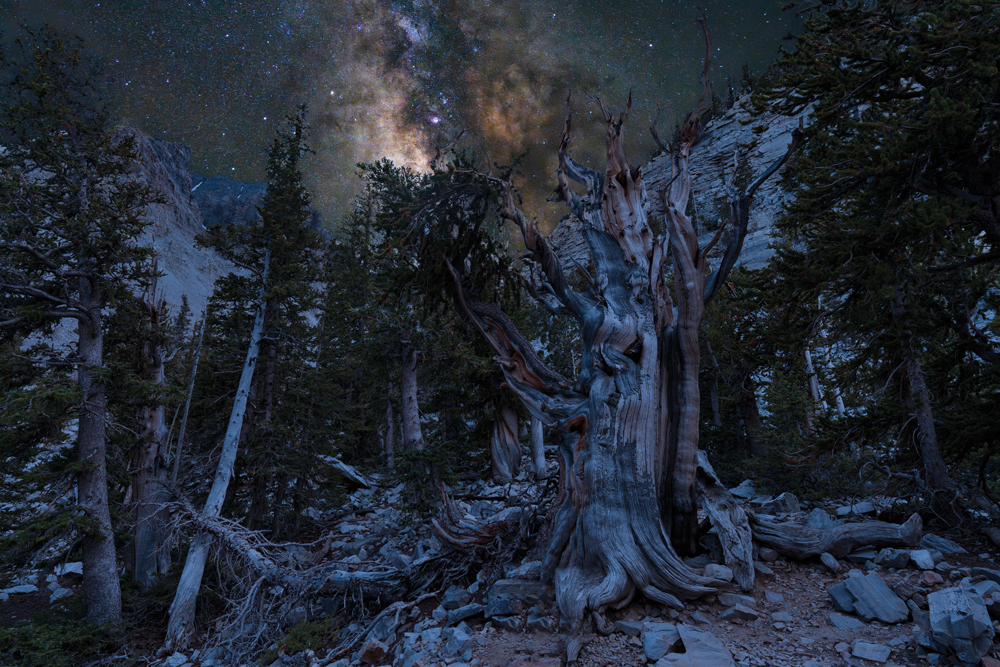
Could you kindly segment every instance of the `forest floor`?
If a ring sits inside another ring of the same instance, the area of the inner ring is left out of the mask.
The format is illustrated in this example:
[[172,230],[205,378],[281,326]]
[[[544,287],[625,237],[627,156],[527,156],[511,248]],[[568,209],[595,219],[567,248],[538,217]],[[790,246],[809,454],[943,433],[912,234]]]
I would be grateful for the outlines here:
[[[970,534],[942,534],[964,547],[967,553],[949,553],[930,571],[911,566],[898,569],[842,559],[842,570],[834,573],[817,559],[800,563],[765,550],[760,553],[766,568],[747,595],[745,619],[734,618],[720,597],[708,596],[676,611],[638,599],[624,609],[607,613],[609,621],[660,622],[689,626],[711,633],[729,651],[738,667],[899,667],[948,663],[917,647],[919,628],[911,619],[894,625],[855,618],[855,628],[835,627],[829,589],[851,575],[849,567],[877,573],[889,588],[906,581],[920,595],[912,600],[927,610],[926,596],[936,590],[953,587],[975,567],[1000,570],[998,550]],[[520,576],[513,562],[489,573],[485,571],[443,581],[438,595],[403,613],[383,637],[386,655],[365,664],[355,652],[364,642],[359,642],[348,652],[334,652],[334,644],[352,635],[361,639],[371,626],[360,618],[309,651],[289,652],[272,664],[276,667],[346,667],[366,664],[402,667],[555,667],[565,666],[565,636],[558,631],[558,616],[547,599],[521,607],[517,630],[504,629],[503,624],[484,617],[482,608],[459,623],[445,621],[442,605],[450,592],[461,592],[462,605],[486,605],[493,580]],[[416,564],[431,557],[447,560],[449,556],[433,536],[427,523],[415,521],[401,510],[401,487],[357,490],[333,520],[324,521],[325,531],[335,538],[325,559],[340,571],[361,571],[404,561]],[[40,613],[69,603],[80,607],[78,574],[53,576],[51,566],[21,575],[15,583],[38,585],[35,592],[0,595],[0,628],[10,627]],[[148,655],[134,664],[198,667],[235,667],[217,652],[213,661],[203,645],[178,654],[150,654],[163,631],[165,605],[158,613],[149,614],[132,632],[131,656]],[[590,635],[580,655],[578,667],[642,667],[656,663],[648,659],[641,637],[618,631],[608,636]],[[490,516],[513,498],[531,498],[539,487],[526,478],[504,488],[481,482],[462,488],[458,507],[469,517]],[[320,622],[329,611],[330,598],[300,601],[279,621],[286,629],[298,623]],[[858,639],[892,651],[883,663],[862,659],[851,653]],[[457,650],[447,650],[451,633],[468,633],[468,640]],[[70,597],[50,604],[48,587],[64,587]],[[835,515],[838,502],[802,504]],[[747,502],[747,509],[759,508],[759,497]],[[989,655],[1000,657],[1000,646],[995,643]],[[1000,639],[1000,620],[993,623]],[[545,630],[525,631],[532,624]]]

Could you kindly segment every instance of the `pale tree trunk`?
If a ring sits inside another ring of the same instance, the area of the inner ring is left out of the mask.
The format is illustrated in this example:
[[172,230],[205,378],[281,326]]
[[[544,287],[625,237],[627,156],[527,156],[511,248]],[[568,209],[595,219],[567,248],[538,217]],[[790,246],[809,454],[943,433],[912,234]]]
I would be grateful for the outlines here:
[[[462,288],[460,269],[448,264],[456,283],[460,308],[492,345],[509,385],[537,420],[552,428],[566,471],[563,502],[557,513],[543,571],[554,576],[557,605],[573,637],[566,652],[571,663],[579,652],[583,617],[589,612],[601,633],[614,631],[604,615],[606,608],[626,605],[637,592],[656,602],[680,609],[682,600],[710,593],[725,585],[700,575],[685,564],[677,551],[690,552],[696,547],[699,395],[699,329],[705,309],[735,264],[746,233],[751,195],[785,160],[778,160],[744,192],[737,193],[730,178],[731,239],[718,269],[706,279],[708,250],[721,239],[722,230],[705,248],[699,248],[695,229],[685,214],[692,181],[687,158],[697,135],[698,118],[709,108],[710,90],[706,85],[701,101],[682,127],[680,147],[670,152],[673,176],[663,196],[668,236],[655,237],[646,219],[646,192],[639,170],[631,168],[624,153],[623,130],[629,107],[617,119],[603,107],[608,163],[604,174],[580,165],[569,155],[570,119],[559,146],[558,194],[582,223],[594,273],[581,269],[591,284],[586,294],[574,291],[554,250],[532,220],[517,208],[510,184],[501,184],[501,216],[519,224],[524,244],[552,298],[580,322],[583,352],[580,375],[574,383],[545,366],[513,321],[497,307],[477,300]],[[667,252],[672,253],[676,291],[672,297],[665,274]],[[587,189],[583,196],[570,187],[570,178]],[[448,525],[437,530],[447,540]]]
[[811,354],[809,350],[805,348],[804,353],[810,393],[814,404],[814,412],[821,414],[825,412],[828,407],[819,384],[818,377],[813,364]]
[[534,474],[537,479],[541,479],[546,477],[547,471],[544,448],[544,424],[532,415],[530,422],[530,446],[532,469]]
[[195,352],[182,418],[181,424],[174,456],[173,466],[171,474],[171,484],[176,484],[183,452],[184,439],[185,435],[190,406],[193,394],[195,381],[202,348],[203,338],[207,322],[208,312],[207,309],[203,315],[202,324],[200,328],[198,341]]
[[491,436],[491,470],[494,483],[499,484],[508,484],[519,474],[522,455],[521,448],[518,438],[518,423],[516,411],[511,406],[502,406],[495,418]]
[[[165,408],[161,401],[158,405],[142,407],[139,416],[141,444],[137,457],[136,471],[133,478],[136,529],[132,546],[133,577],[145,586],[151,586],[159,576],[166,573],[170,566],[170,550],[166,538],[166,525],[170,515],[166,507],[170,497],[166,486],[168,474],[166,461]],[[143,345],[144,355],[156,386],[162,388],[165,382],[162,352],[158,345],[148,340]],[[143,306],[151,328],[159,324],[154,279],[151,299],[143,301]]]
[[932,495],[931,507],[946,524],[953,526],[960,525],[962,518],[958,506],[959,491],[956,484],[949,474],[939,448],[933,416],[930,395],[927,389],[924,372],[912,348],[912,334],[899,288],[894,286],[893,294],[892,313],[903,344],[904,366],[906,385],[915,412],[919,450],[924,466],[927,486]]
[[[245,360],[212,486],[202,514],[205,518],[218,516],[226,496],[235,463],[246,409],[263,331],[265,308],[264,296],[266,289],[270,257],[270,250],[265,255],[264,268],[258,308]],[[212,542],[212,536],[207,533],[199,533],[192,539],[175,596],[169,611],[169,619],[165,641],[167,649],[178,649],[185,645],[190,638],[194,622],[195,603]]]
[[121,595],[116,556],[108,499],[106,462],[106,388],[93,376],[103,367],[103,343],[102,298],[99,285],[84,276],[80,281],[79,297],[81,308],[89,317],[78,320],[78,353],[80,361],[78,383],[83,400],[78,423],[78,459],[82,468],[77,480],[79,504],[85,516],[92,524],[82,540],[83,558],[83,590],[86,600],[88,621],[97,625],[121,620]]
[[416,348],[406,342],[402,350],[401,392],[402,426],[403,449],[411,451],[424,449],[418,402],[417,363],[418,356]]

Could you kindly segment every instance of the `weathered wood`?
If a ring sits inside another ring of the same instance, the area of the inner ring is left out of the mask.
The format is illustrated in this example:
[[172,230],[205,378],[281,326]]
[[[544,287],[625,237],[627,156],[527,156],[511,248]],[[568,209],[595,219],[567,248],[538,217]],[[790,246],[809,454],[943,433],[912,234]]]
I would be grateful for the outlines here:
[[879,521],[845,524],[826,530],[814,530],[796,522],[778,523],[752,517],[753,536],[756,541],[785,555],[801,560],[817,557],[825,551],[837,558],[843,557],[860,547],[868,546],[885,547],[913,547],[918,544],[922,533],[922,518],[915,512],[904,524],[893,524]]
[[490,443],[492,476],[494,483],[500,485],[509,483],[519,474],[522,455],[521,448],[518,437],[518,423],[516,411],[508,404],[499,409],[494,420]]
[[[270,255],[269,249],[265,256],[258,308],[244,364],[215,475],[202,515],[206,517],[218,516],[225,498],[232,475],[252,381],[262,338],[266,304],[264,297],[266,292]],[[196,597],[199,589],[212,540],[211,534],[199,533],[192,540],[175,596],[170,608],[165,644],[168,649],[178,649],[185,646],[193,629]]]
[[530,446],[532,470],[537,480],[545,477],[547,473],[544,448],[544,428],[542,422],[536,418],[532,417],[530,421]]
[[706,511],[712,524],[715,528],[722,546],[726,565],[732,570],[736,581],[742,590],[749,591],[753,588],[754,579],[752,535],[746,513],[720,481],[711,466],[704,452],[699,451],[698,494],[702,506]]
[[[160,401],[153,405],[142,406],[139,413],[141,443],[137,453],[133,483],[135,510],[135,534],[131,547],[133,578],[146,586],[152,585],[158,577],[166,573],[170,566],[170,546],[167,542],[166,524],[170,516],[166,506],[170,496],[166,488],[167,473],[166,450],[165,405]],[[165,382],[163,353],[159,345],[148,335],[142,346],[147,367],[156,386],[162,388]],[[146,318],[147,332],[151,334],[154,327],[159,325],[159,310],[156,303],[156,267],[154,262],[153,269],[154,277],[148,291],[139,302]]]
[[331,464],[350,482],[354,485],[369,489],[374,488],[375,485],[365,476],[359,472],[352,466],[343,462],[338,458],[331,460]]
[[[686,212],[693,177],[687,160],[697,138],[699,118],[710,107],[711,89],[707,82],[711,45],[703,18],[706,42],[705,81],[701,99],[683,125],[678,145],[661,147],[670,154],[672,177],[663,193],[666,234],[655,235],[647,219],[648,199],[640,170],[629,165],[624,148],[624,129],[633,100],[616,116],[595,99],[605,121],[607,162],[603,173],[577,163],[569,153],[572,113],[568,114],[558,150],[557,193],[579,223],[589,257],[585,263],[570,259],[587,283],[579,293],[564,273],[564,261],[533,220],[519,209],[511,183],[500,182],[500,216],[517,225],[549,311],[575,317],[583,339],[579,375],[573,383],[547,367],[509,317],[493,305],[476,300],[462,285],[464,267],[449,264],[460,309],[492,346],[509,387],[538,421],[549,427],[563,469],[543,572],[552,575],[559,609],[573,640],[568,643],[568,660],[575,660],[584,616],[589,613],[601,633],[614,629],[603,615],[608,607],[621,608],[637,594],[670,607],[730,585],[698,575],[679,556],[696,548],[700,353],[698,334],[705,308],[737,261],[746,232],[751,194],[787,160],[796,143],[743,193],[737,192],[730,178],[731,234],[720,267],[707,278],[709,250],[722,238],[722,231],[703,249]],[[747,520],[714,488],[709,493],[717,521],[736,525]],[[737,530],[729,541],[733,557],[751,563]],[[672,254],[673,281],[665,275]]]
[[197,370],[200,358],[204,334],[208,316],[207,308],[203,315],[201,327],[193,361],[191,376],[189,381],[180,429],[174,455],[173,465],[170,480],[171,484],[176,484],[183,453],[183,446],[190,406],[192,399]]

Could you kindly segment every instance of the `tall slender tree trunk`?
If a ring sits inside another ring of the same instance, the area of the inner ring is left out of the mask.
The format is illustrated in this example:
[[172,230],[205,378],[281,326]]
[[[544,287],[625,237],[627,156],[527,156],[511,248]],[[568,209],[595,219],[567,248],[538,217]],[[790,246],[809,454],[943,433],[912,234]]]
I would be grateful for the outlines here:
[[[266,293],[270,255],[269,249],[265,256],[264,268],[258,308],[241,376],[212,486],[202,514],[209,517],[218,516],[226,497],[235,462],[247,404],[262,337],[265,313],[264,293]],[[195,603],[212,542],[212,536],[208,533],[200,533],[192,539],[175,596],[169,611],[169,619],[165,641],[167,648],[178,649],[185,645],[190,638],[194,622]]]
[[903,344],[904,368],[909,394],[915,412],[919,449],[924,466],[927,485],[932,496],[931,505],[940,518],[950,525],[958,525],[963,521],[958,506],[958,487],[950,476],[939,448],[934,421],[930,396],[922,367],[913,350],[913,338],[905,308],[899,288],[894,286],[893,294],[892,313]]
[[402,351],[401,392],[402,420],[402,436],[404,449],[409,451],[425,449],[420,420],[418,397],[417,368],[418,354],[416,348],[408,343],[404,343]]
[[[133,556],[133,577],[145,586],[151,586],[159,576],[166,573],[170,566],[170,551],[166,536],[166,526],[169,516],[166,505],[170,498],[166,485],[168,476],[165,416],[165,407],[160,399],[157,405],[145,406],[140,410],[141,444],[137,457],[136,473],[133,478],[136,529],[132,546]],[[165,382],[162,353],[158,345],[148,340],[144,342],[145,356],[156,386],[162,388]],[[143,302],[151,327],[159,324],[154,282],[152,302]]]
[[756,387],[751,383],[750,389],[741,390],[740,405],[744,422],[744,427],[749,444],[751,456],[755,458],[762,458],[768,456],[768,450],[760,438],[760,431],[763,426],[756,394]]
[[176,484],[183,453],[183,447],[190,406],[192,399],[197,371],[200,358],[204,334],[207,322],[208,312],[207,308],[203,315],[196,348],[184,406],[181,424],[175,451],[171,476],[171,484]]
[[95,376],[103,366],[103,342],[102,297],[99,284],[84,276],[80,279],[79,296],[82,310],[89,316],[84,320],[78,320],[78,352],[80,360],[78,382],[83,402],[80,412],[78,431],[78,459],[82,467],[77,479],[79,504],[90,524],[82,541],[83,557],[83,589],[86,600],[88,622],[101,624],[118,621],[121,617],[121,596],[114,539],[109,506],[106,461],[106,394],[104,386]]

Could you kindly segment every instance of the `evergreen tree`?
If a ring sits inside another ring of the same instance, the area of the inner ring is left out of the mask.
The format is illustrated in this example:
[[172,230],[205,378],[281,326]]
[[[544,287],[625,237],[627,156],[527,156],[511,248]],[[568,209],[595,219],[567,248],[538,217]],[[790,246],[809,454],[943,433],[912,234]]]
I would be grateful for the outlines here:
[[[94,81],[96,73],[83,57],[80,43],[67,42],[47,26],[16,41],[16,47],[0,53],[0,71],[3,77],[0,99],[0,325],[0,337],[8,349],[25,348],[19,386],[6,385],[5,407],[15,407],[37,395],[52,407],[49,415],[62,419],[45,427],[32,418],[15,419],[17,431],[52,437],[70,415],[63,401],[71,400],[78,406],[76,432],[78,505],[73,520],[83,534],[84,589],[90,621],[101,624],[121,618],[121,601],[107,483],[107,381],[104,340],[108,312],[131,297],[130,290],[144,280],[151,252],[136,243],[144,229],[143,206],[155,200],[151,192],[133,179],[130,173],[137,158],[132,138],[112,131],[110,114],[101,100]],[[66,358],[38,341],[75,320],[76,353]],[[76,392],[69,392],[64,373],[76,369]],[[25,448],[39,441],[17,441],[15,455],[26,456]]]
[[960,523],[959,489],[943,458],[940,426],[935,414],[950,382],[934,368],[969,376],[968,366],[978,368],[997,352],[995,344],[977,333],[984,323],[974,317],[994,288],[993,272],[982,264],[996,257],[1000,246],[1000,147],[995,129],[1000,115],[998,12],[991,3],[941,2],[905,1],[844,4],[825,0],[812,10],[795,52],[782,55],[779,80],[756,96],[757,108],[795,114],[812,104],[806,144],[786,177],[798,185],[797,197],[779,226],[789,242],[779,250],[776,266],[782,280],[783,300],[813,335],[828,334],[845,389],[858,388],[863,421],[892,412],[897,418],[867,432],[887,446],[886,431],[912,432],[924,475],[916,480],[925,487],[932,509],[949,524]]

